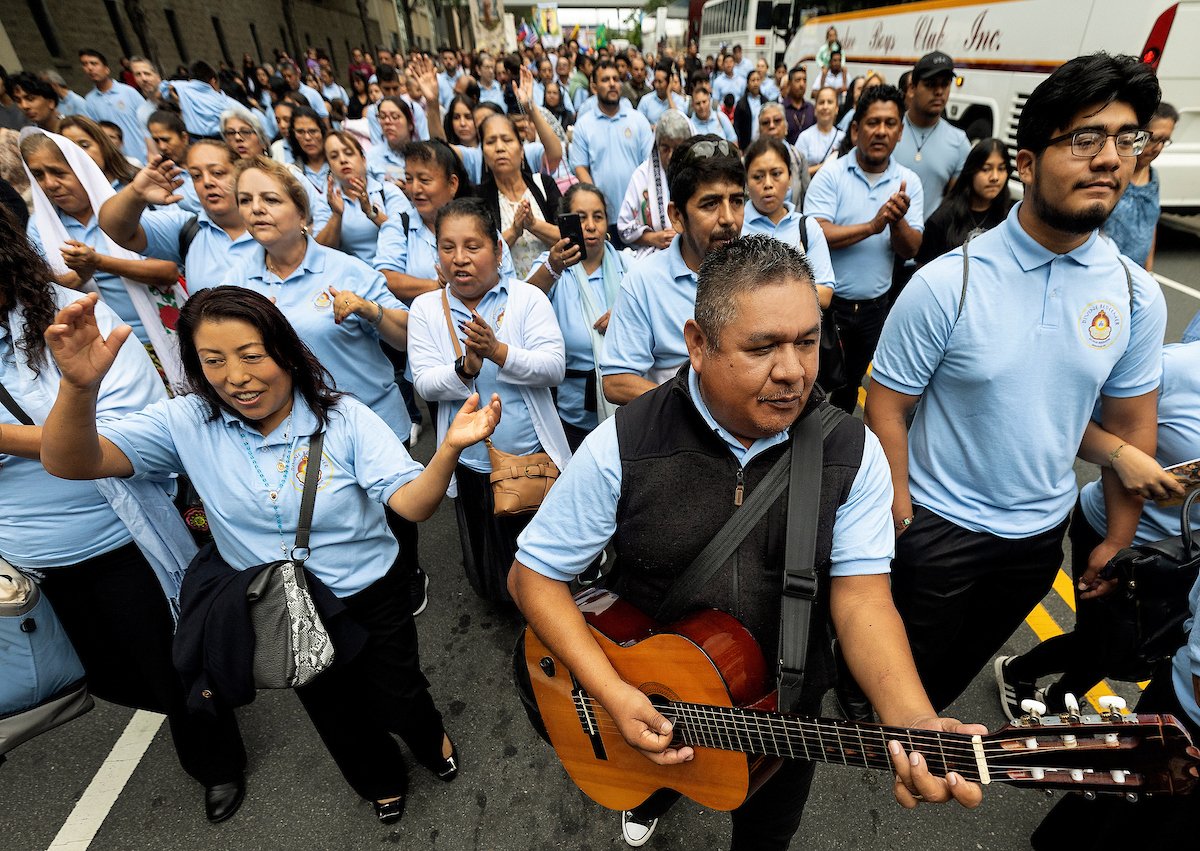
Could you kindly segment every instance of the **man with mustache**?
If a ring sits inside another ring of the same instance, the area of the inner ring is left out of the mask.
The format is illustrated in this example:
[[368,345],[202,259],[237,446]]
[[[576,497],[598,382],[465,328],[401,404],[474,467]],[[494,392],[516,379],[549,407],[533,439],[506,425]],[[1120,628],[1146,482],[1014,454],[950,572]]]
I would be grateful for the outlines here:
[[849,132],[855,145],[851,153],[823,166],[813,178],[804,196],[804,213],[817,219],[825,233],[837,281],[831,306],[844,349],[846,384],[830,394],[831,403],[851,414],[857,406],[860,385],[873,356],[888,310],[894,258],[914,258],[920,246],[924,227],[924,195],[920,178],[892,156],[903,131],[904,98],[898,89],[885,85],[867,89],[860,98]]
[[666,212],[677,235],[668,248],[641,259],[626,274],[607,326],[604,351],[600,360],[605,398],[616,404],[625,404],[669,379],[689,357],[682,328],[694,313],[698,272],[706,255],[740,235],[743,223],[745,170],[734,146],[717,135],[694,136],[676,148],[666,172],[670,199]]
[[[1098,572],[1134,536],[1142,501],[1121,487],[1110,468],[1127,444],[1153,456],[1156,446],[1156,404],[1167,308],[1157,283],[1098,233],[1126,187],[1149,134],[1143,129],[1159,103],[1160,89],[1153,70],[1133,57],[1099,53],[1070,60],[1039,85],[1028,99],[1018,122],[1016,167],[1026,193],[1003,224],[923,267],[899,296],[880,338],[866,409],[866,421],[879,437],[892,467],[897,554],[893,566],[893,590],[923,682],[935,707],[944,707],[959,695],[1049,589],[1062,561],[1062,541],[1076,493],[1075,455],[1101,465],[1108,524],[1105,538],[1092,552],[1079,588],[1081,598],[1096,597],[1112,589]],[[995,668],[1007,713],[1021,714],[1020,699],[1033,696],[1033,686],[1000,658]],[[1081,448],[1081,440],[1094,415],[1100,426]],[[910,427],[905,424],[919,398],[923,398]]]
[[[733,240],[707,253],[694,286],[694,317],[682,324],[686,358],[672,379],[623,407],[588,436],[522,536],[508,583],[512,596],[540,638],[609,714],[628,743],[659,765],[678,765],[697,756],[692,747],[671,744],[671,725],[636,686],[623,681],[601,651],[572,600],[568,584],[612,541],[618,566],[603,581],[644,612],[655,613],[681,574],[736,511],[743,488],[751,496],[797,432],[801,433],[832,412],[816,387],[820,314],[811,270],[799,251],[772,238],[756,235]],[[887,567],[892,541],[886,507],[891,498],[886,463],[876,438],[855,418],[839,417],[823,442],[815,567],[821,592],[813,606],[807,672],[800,696],[780,709],[814,714],[831,679],[832,661],[826,629],[834,627],[850,668],[888,724],[977,734],[984,730],[935,715],[919,683],[889,591]],[[678,611],[715,607],[740,619],[771,659],[778,659],[787,499],[781,496],[716,572],[685,597]],[[813,763],[792,759],[732,814],[732,851],[783,851],[797,830],[813,776]],[[895,742],[888,745],[898,775],[893,792],[903,806],[952,800],[972,808],[982,799],[979,787],[954,774],[939,779]],[[621,817],[626,844],[642,846],[679,794],[665,789]],[[768,663],[769,678],[779,665]]]

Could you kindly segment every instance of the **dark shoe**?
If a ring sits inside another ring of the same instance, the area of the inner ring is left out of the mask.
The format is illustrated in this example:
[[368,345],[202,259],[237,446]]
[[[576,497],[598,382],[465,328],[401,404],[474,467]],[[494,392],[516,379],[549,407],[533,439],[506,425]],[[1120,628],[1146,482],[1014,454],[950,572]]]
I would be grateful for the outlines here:
[[418,566],[410,579],[410,592],[413,617],[420,615],[427,608],[429,579],[427,574]]
[[245,777],[240,777],[237,781],[206,787],[205,792],[205,810],[208,821],[215,824],[225,821],[234,815],[240,807],[245,797]]
[[402,795],[397,800],[386,803],[374,802],[373,804],[378,820],[384,824],[393,824],[399,822],[402,817],[405,807],[406,797]]
[[1009,663],[1017,656],[1000,656],[995,659],[993,666],[1001,708],[1007,718],[1014,722],[1025,714],[1021,704],[1025,699],[1040,699],[1035,681],[1017,679],[1008,669]]
[[440,756],[431,762],[421,763],[440,780],[447,783],[453,781],[459,773],[459,759],[456,746],[451,740],[451,754],[447,757]]

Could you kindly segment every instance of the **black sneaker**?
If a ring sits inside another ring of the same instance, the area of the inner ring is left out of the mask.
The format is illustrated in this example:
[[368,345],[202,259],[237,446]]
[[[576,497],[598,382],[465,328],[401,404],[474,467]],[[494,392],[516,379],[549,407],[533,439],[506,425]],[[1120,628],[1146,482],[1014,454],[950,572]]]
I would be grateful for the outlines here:
[[419,615],[426,609],[428,602],[428,593],[429,579],[426,573],[418,566],[410,578],[410,594],[414,617]]
[[1016,680],[1007,670],[1007,665],[1016,656],[1000,656],[994,660],[994,671],[1002,710],[1008,719],[1014,722],[1025,714],[1021,706],[1022,701],[1029,699],[1038,699],[1038,691],[1035,680]]

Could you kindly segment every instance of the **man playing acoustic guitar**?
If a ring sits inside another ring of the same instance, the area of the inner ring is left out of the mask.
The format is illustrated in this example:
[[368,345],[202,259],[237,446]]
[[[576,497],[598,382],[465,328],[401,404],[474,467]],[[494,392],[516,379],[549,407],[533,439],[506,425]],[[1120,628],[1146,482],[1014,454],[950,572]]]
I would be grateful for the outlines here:
[[[710,255],[700,269],[694,316],[683,328],[690,358],[675,378],[624,407],[587,438],[520,539],[509,590],[537,636],[615,722],[626,742],[658,765],[680,765],[698,758],[695,748],[672,744],[672,724],[635,685],[623,681],[588,627],[567,586],[612,541],[618,560],[606,583],[644,612],[655,613],[675,580],[751,494],[789,445],[794,426],[828,408],[823,393],[815,387],[821,317],[809,265],[797,251],[768,237],[753,236],[733,241]],[[986,729],[937,716],[917,677],[904,629],[891,600],[888,572],[893,550],[890,472],[878,441],[858,420],[837,414],[838,421],[824,438],[815,563],[818,580],[804,686],[797,700],[779,710],[814,715],[833,679],[834,662],[827,634],[835,632],[849,668],[886,725],[983,735]],[[685,602],[690,609],[717,608],[740,619],[770,658],[778,644],[788,501],[785,490],[711,579]],[[815,763],[790,759],[732,814],[732,849],[785,849],[798,828]],[[922,756],[889,740],[897,801],[903,806],[954,800],[973,809],[982,799],[981,788],[954,772],[934,777]],[[623,832],[629,845],[642,845],[678,794],[668,789],[623,815]],[[655,675],[665,683],[685,672],[664,669]]]

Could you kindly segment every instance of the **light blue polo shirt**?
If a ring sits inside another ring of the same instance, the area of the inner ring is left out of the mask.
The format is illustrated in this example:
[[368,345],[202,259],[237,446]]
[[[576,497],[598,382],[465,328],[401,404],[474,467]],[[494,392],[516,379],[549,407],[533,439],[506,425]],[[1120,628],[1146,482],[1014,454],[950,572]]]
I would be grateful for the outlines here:
[[390,179],[404,180],[406,176],[406,162],[403,152],[392,149],[385,141],[371,148],[366,157],[367,169],[370,176],[378,180]]
[[760,91],[763,98],[768,101],[778,101],[780,97],[780,90],[778,85],[772,77],[768,76],[762,80],[760,87]]
[[[552,285],[548,295],[563,336],[566,355],[566,370],[594,370],[596,366],[592,346],[591,327],[584,323],[578,280],[573,274],[565,273]],[[566,422],[582,429],[593,430],[598,423],[598,413],[584,410],[586,383],[590,379],[568,377],[558,387],[556,402],[560,417]],[[603,264],[585,278],[590,297],[594,305],[605,305],[607,300],[604,283]],[[548,262],[549,251],[543,251],[531,266],[530,275]]]
[[[944,197],[947,185],[960,174],[971,145],[964,132],[941,118],[932,129],[918,128],[912,125],[906,112],[903,118],[903,133],[893,152],[893,159],[917,174],[920,179],[926,200],[924,217],[928,219],[940,204]],[[920,161],[915,160],[919,144],[921,155]]]
[[85,99],[77,93],[72,90],[68,90],[64,98],[61,99],[57,108],[59,114],[65,117],[72,115],[88,115],[87,105]]
[[[583,573],[616,533],[616,514],[622,486],[620,451],[615,418],[608,418],[586,438],[528,526],[519,536],[517,561],[545,577],[566,582]],[[836,511],[833,533],[831,576],[887,574],[895,551],[890,508],[893,496],[889,466],[877,438],[867,429],[861,465],[846,500]],[[758,454],[788,439],[790,429],[768,438],[759,438],[748,448],[717,423],[701,397],[697,375],[689,373],[689,392],[694,405],[743,468]],[[696,529],[697,535],[714,535],[715,529]]]
[[[402,213],[407,213],[410,218],[417,215],[411,204],[401,190],[391,183],[383,183],[368,176],[367,191],[371,203],[385,211],[387,219],[380,228],[362,211],[359,204],[349,199],[344,199],[340,246],[341,250],[356,257],[369,265],[374,265],[377,257],[377,248],[382,233],[386,230],[396,230],[399,238],[403,238]],[[387,240],[385,247],[394,244],[394,240]]]
[[677,235],[667,250],[653,253],[634,263],[623,280],[608,326],[601,361],[602,375],[633,374],[646,377],[651,369],[673,369],[687,360],[688,354],[683,335],[683,327],[687,320],[693,318],[698,277],[685,263],[681,253],[681,239]]
[[683,111],[686,105],[684,99],[672,92],[668,92],[668,101],[661,100],[656,92],[652,92],[640,100],[636,110],[643,115],[651,125],[656,125],[663,113],[672,108]]
[[582,167],[588,168],[595,183],[605,196],[608,220],[616,223],[620,206],[633,171],[650,155],[654,142],[653,131],[644,116],[632,108],[627,100],[622,99],[617,115],[608,117],[598,108],[580,115],[575,125],[569,156],[569,164],[572,170]]
[[[124,546],[133,539],[129,531],[91,481],[66,480],[50,475],[39,461],[0,453],[0,555],[18,567],[47,568],[72,565]],[[166,391],[142,345],[127,340],[102,383],[97,402],[96,420],[102,424],[117,420],[165,397]],[[40,382],[28,380],[29,373],[16,367],[16,359],[25,357],[15,346],[14,332],[0,323],[0,381],[26,410],[49,409],[54,401]],[[106,335],[122,321],[103,303],[96,305],[95,317],[100,331]],[[78,300],[80,293],[55,285],[52,296],[60,309]],[[0,425],[17,425],[19,421],[0,405]],[[47,352],[48,363],[40,368],[57,378],[57,368]],[[24,329],[16,328],[15,339],[21,338]]]
[[97,122],[108,121],[120,126],[123,134],[122,152],[140,163],[145,163],[147,152],[146,148],[147,128],[139,121],[138,110],[146,102],[141,93],[129,86],[117,81],[112,81],[112,85],[106,93],[94,88],[84,97],[87,115]]
[[[485,359],[478,377],[473,382],[473,392],[478,392],[483,400],[490,399],[493,393],[500,396],[503,414],[491,438],[496,447],[514,455],[528,455],[542,450],[529,410],[520,392],[520,386],[499,380],[499,368],[493,361]],[[495,330],[502,326],[508,302],[508,278],[502,275],[497,285],[487,292],[474,310]],[[491,466],[488,451],[484,442],[480,441],[461,451],[460,463],[477,472],[490,474]],[[447,291],[450,308],[456,329],[463,323],[471,319],[471,311],[452,293]],[[458,331],[460,345],[465,353],[466,334]],[[443,324],[441,331],[448,334]]]
[[701,121],[693,115],[690,119],[694,131],[696,135],[712,134],[724,138],[728,141],[736,143],[737,137],[729,119],[714,105],[708,121]]
[[228,273],[225,283],[245,287],[272,299],[320,361],[331,373],[339,389],[352,395],[371,409],[403,440],[409,437],[411,422],[395,381],[393,367],[380,348],[378,330],[367,319],[357,315],[350,316],[339,325],[334,322],[333,298],[328,291],[330,286],[352,291],[364,299],[377,302],[386,309],[407,309],[388,289],[382,275],[353,256],[319,245],[310,236],[303,262],[284,281],[266,269],[264,251],[260,246]]
[[176,203],[177,207],[190,213],[199,213],[202,208],[196,190],[194,182],[189,172],[186,169],[181,172],[181,177],[183,181],[176,193],[182,196],[182,200]]
[[[1162,377],[1158,402],[1158,423],[1156,459],[1161,466],[1166,467],[1200,458],[1200,342],[1184,344],[1175,344],[1164,347],[1162,358]],[[1163,508],[1153,501],[1146,500],[1133,540],[1135,544],[1143,544],[1181,535],[1180,506]],[[1103,489],[1099,480],[1086,484],[1080,492],[1081,507],[1090,525],[1102,536],[1107,534],[1106,510]]]
[[160,85],[160,93],[166,97],[169,89],[173,88],[178,99],[183,120],[189,134],[197,136],[219,137],[221,132],[220,119],[222,112],[238,104],[221,92],[215,91],[209,83],[196,80],[165,80]]
[[[751,204],[746,204],[742,235],[759,234],[770,236],[795,248],[805,254],[813,273],[815,284],[836,288],[836,279],[826,238],[815,218],[811,216],[805,217],[797,212],[793,203],[787,200],[784,205],[787,212],[777,225],[761,213]],[[803,247],[799,230],[801,219],[804,219],[808,245],[807,251]]]
[[[911,202],[904,219],[914,230],[924,232],[924,197],[920,177],[892,158],[882,175],[872,175],[861,169],[855,151],[847,155],[825,164],[812,179],[804,198],[804,213],[839,225],[852,225],[870,221],[904,181]],[[829,250],[838,285],[834,292],[840,298],[858,301],[874,299],[887,293],[891,286],[894,258],[890,240],[890,227],[846,248]],[[873,187],[868,178],[877,178]]]
[[316,113],[323,118],[328,118],[328,110],[320,93],[314,89],[303,83],[299,83],[298,90]]
[[480,93],[480,102],[490,102],[500,107],[503,112],[507,114],[507,106],[505,102],[503,89],[497,80],[494,80],[490,86],[485,86],[479,83]]
[[[438,279],[436,268],[438,261],[437,241],[434,232],[425,226],[423,219],[415,211],[409,214],[409,229],[407,235],[391,229],[381,230],[378,242],[375,268],[381,271],[393,271],[413,277],[434,280]],[[499,239],[502,255],[500,274],[502,279],[516,277],[511,255],[506,242],[501,235]]]
[[482,148],[477,146],[473,147],[454,143],[453,147],[458,153],[472,184],[477,185],[481,182],[483,163]]
[[439,101],[443,110],[447,110],[455,95],[454,86],[457,81],[463,72],[461,68],[456,68],[456,73],[452,76],[443,71],[437,73],[437,77],[439,93]]
[[962,250],[956,248],[919,270],[893,307],[876,350],[872,380],[899,393],[922,397],[909,433],[909,483],[913,501],[969,530],[1017,540],[1055,527],[1069,512],[1077,494],[1073,461],[1099,396],[1126,398],[1152,392],[1159,386],[1166,308],[1158,284],[1128,260],[1136,295],[1133,321],[1126,278],[1113,245],[1096,233],[1071,253],[1059,256],[1038,244],[1018,223],[1019,203],[1003,224],[971,240],[968,291],[962,315],[956,319],[962,287]]
[[[215,421],[210,419],[208,406],[196,395],[181,396],[155,404],[141,412],[102,426],[99,430],[127,456],[137,476],[154,473],[185,473],[203,499],[212,532],[223,559],[239,570],[282,558],[281,544],[293,546],[305,478],[318,464],[308,457],[309,438],[318,429],[318,420],[298,393],[293,400],[293,414],[266,437],[224,408]],[[331,411],[319,465],[319,477],[310,540],[310,557],[304,565],[338,597],[346,597],[367,588],[390,570],[400,548],[387,525],[383,505],[394,493],[421,473],[423,467],[411,458],[400,441],[371,410],[351,397],[342,397]],[[282,540],[268,494],[251,460],[251,453],[272,489],[281,482],[277,504],[285,535]]]
[[327,181],[331,171],[328,161],[323,161],[318,169],[314,170],[306,164],[302,164],[298,161],[294,164],[301,169],[305,178],[311,185],[316,193],[325,198],[328,187]]
[[[149,342],[144,326],[122,279],[115,275],[97,271],[92,278],[104,303],[118,314],[122,323],[130,325],[136,337],[145,345]],[[98,217],[93,215],[86,226],[55,208],[57,215],[66,228],[69,239],[89,245],[99,253],[106,254],[111,251],[107,239],[99,226]],[[60,246],[52,246],[48,251],[41,238],[34,217],[30,217],[27,227],[27,234],[31,243],[43,257],[49,257],[51,251],[58,253]]]
[[731,77],[726,75],[722,72],[715,76],[712,83],[712,96],[715,108],[722,104],[725,94],[733,94],[735,103],[744,94],[746,85],[746,77],[736,73]]
[[183,271],[190,293],[227,282],[229,271],[262,249],[246,230],[234,240],[210,219],[205,211],[195,214],[199,227],[188,249],[187,258],[179,256],[180,234],[193,215],[172,207],[144,211],[141,223],[147,239],[145,256],[176,262]]
[[331,82],[330,84],[322,86],[321,93],[324,99],[331,102],[336,99],[340,99],[344,105],[348,105],[350,100],[344,88],[336,82]]
[[844,131],[836,127],[831,128],[828,134],[822,135],[818,125],[813,124],[800,133],[795,144],[796,149],[802,154],[810,165],[823,163],[825,159],[835,153],[845,135]]

